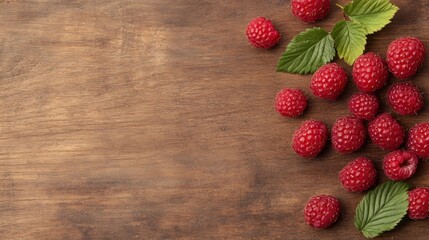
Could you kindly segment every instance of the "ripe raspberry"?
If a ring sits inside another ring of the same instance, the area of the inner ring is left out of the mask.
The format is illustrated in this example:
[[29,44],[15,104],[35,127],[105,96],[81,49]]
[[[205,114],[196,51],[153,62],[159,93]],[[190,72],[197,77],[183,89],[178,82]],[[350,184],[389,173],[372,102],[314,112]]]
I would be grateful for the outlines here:
[[429,122],[425,122],[414,125],[409,131],[407,142],[407,149],[415,153],[418,157],[426,159],[429,159]]
[[366,129],[361,120],[354,117],[345,117],[337,120],[334,124],[332,128],[331,139],[333,148],[337,151],[341,153],[350,153],[355,151],[361,148],[365,141],[366,137]]
[[341,66],[336,63],[331,63],[323,66],[316,71],[313,76],[311,82],[310,88],[315,96],[317,96],[323,99],[334,100],[342,93],[346,85],[347,81],[347,75],[345,71]]
[[382,57],[374,53],[370,52],[360,56],[355,62],[353,66],[352,73],[353,79],[358,89],[362,91],[369,92],[373,92],[381,88],[385,85],[388,78],[388,69],[386,63]]
[[296,130],[293,136],[292,142],[292,146],[295,152],[299,155],[303,157],[309,158],[316,157],[323,149],[326,144],[328,137],[328,129],[323,122],[311,120],[307,120],[302,123],[300,127]]
[[397,83],[393,85],[388,91],[387,96],[389,105],[398,113],[402,115],[412,115],[417,113],[423,106],[423,98],[421,93],[419,89],[415,85],[410,82],[403,83]]
[[276,45],[279,41],[281,37],[280,33],[276,30],[271,20],[267,19],[263,17],[259,17],[252,20],[247,27],[246,32],[247,37],[249,43],[253,46],[257,48],[262,48],[267,49],[272,47]]
[[351,113],[357,118],[370,121],[370,120],[374,119],[377,114],[379,107],[379,101],[377,97],[373,94],[363,92],[360,92],[353,94],[350,98],[348,102],[348,106]]
[[277,112],[286,117],[295,117],[299,116],[303,113],[307,106],[307,99],[303,91],[302,91],[298,89],[289,88],[285,88],[279,92],[276,97],[275,103],[277,103],[275,105]]
[[304,210],[304,214],[306,223],[315,228],[322,229],[326,228],[333,224],[338,218],[340,213],[341,208],[341,204],[339,200],[333,196],[329,195],[317,195],[319,196],[314,196],[309,199],[305,206]]
[[418,220],[427,218],[429,215],[429,188],[425,187],[418,187],[408,192],[408,199],[409,203],[408,210],[408,215],[410,219]]
[[389,153],[384,157],[383,162],[383,168],[386,176],[391,179],[395,181],[405,180],[412,176],[415,172],[418,164],[418,159],[416,155],[410,151],[401,150],[397,150]]
[[341,182],[343,187],[347,190],[351,192],[361,192],[367,190],[375,184],[377,172],[371,160],[363,157],[360,157],[349,163],[341,170],[339,174],[339,178]]
[[404,140],[405,133],[403,128],[389,113],[384,113],[379,115],[373,120],[369,123],[368,128],[368,133],[371,140],[375,144],[383,149],[392,151],[398,149],[402,144]]
[[422,42],[418,38],[412,37],[403,37],[405,38],[400,38],[394,41],[388,46],[387,53],[387,62],[390,72],[396,77],[400,79],[406,79],[414,75],[417,71],[422,65],[424,60],[425,54],[425,48]]
[[330,10],[330,0],[292,0],[291,3],[291,7],[293,15],[294,15],[299,19],[305,22],[314,22],[318,20],[324,19],[328,14]]

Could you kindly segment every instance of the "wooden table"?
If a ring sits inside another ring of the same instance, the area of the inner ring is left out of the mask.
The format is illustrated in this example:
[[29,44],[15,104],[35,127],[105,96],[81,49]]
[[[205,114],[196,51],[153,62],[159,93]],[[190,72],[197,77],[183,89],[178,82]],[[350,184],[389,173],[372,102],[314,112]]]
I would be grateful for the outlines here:
[[[380,160],[385,153],[369,142],[360,152],[348,155],[339,155],[329,148],[316,160],[307,160],[297,157],[290,147],[291,133],[305,119],[320,119],[331,126],[335,119],[348,114],[345,101],[357,88],[350,82],[344,95],[336,102],[320,101],[310,94],[309,109],[301,119],[282,119],[273,109],[273,98],[285,86],[302,88],[309,93],[309,77],[275,72],[278,58],[294,35],[314,25],[302,24],[292,16],[288,1],[271,0],[265,1],[128,0],[118,1],[46,0],[32,1],[0,0],[0,223],[0,239],[364,239],[353,225],[354,209],[364,194],[351,194],[343,190],[337,177],[339,170],[349,161],[359,156],[367,156],[376,162],[381,181],[386,180],[380,168]],[[369,38],[368,49],[385,55],[388,43],[399,36],[412,35],[420,37],[429,48],[428,0],[392,0],[401,9],[388,27]],[[310,196],[323,193],[332,194],[340,199],[344,207],[341,218],[331,229],[318,231],[307,226],[303,219],[303,206]],[[248,45],[244,33],[247,23],[255,16],[265,16],[274,20],[283,37],[278,47],[268,51],[253,49]],[[427,239],[429,221],[404,220],[396,230],[383,235],[383,239]],[[423,161],[409,183],[429,186],[429,165]],[[342,18],[340,9],[333,5],[329,19],[314,24],[331,30],[336,21]],[[415,123],[429,119],[429,108],[425,107],[422,113],[414,117],[399,117],[401,123],[408,128]],[[427,60],[424,67],[412,81],[425,91],[429,91]],[[386,87],[378,96],[385,102]]]

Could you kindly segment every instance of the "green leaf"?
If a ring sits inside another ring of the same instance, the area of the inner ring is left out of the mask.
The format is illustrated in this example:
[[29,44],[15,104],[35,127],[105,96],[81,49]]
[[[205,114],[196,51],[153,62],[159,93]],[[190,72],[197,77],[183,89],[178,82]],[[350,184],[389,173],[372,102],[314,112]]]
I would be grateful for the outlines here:
[[407,212],[408,206],[408,193],[409,185],[404,182],[387,181],[368,192],[360,202],[356,209],[354,223],[357,229],[361,230],[364,236],[368,238],[372,238],[377,236],[386,231],[392,230],[401,220]]
[[339,57],[344,59],[349,65],[352,65],[357,58],[362,55],[365,49],[366,41],[366,32],[362,25],[358,23],[342,20],[337,23],[334,27],[331,34],[335,42],[335,46],[337,50]]
[[366,30],[366,34],[371,34],[380,30],[388,24],[395,14],[399,9],[398,7],[394,5],[388,0],[354,0],[349,4],[344,7],[344,11],[349,18],[353,21],[357,22],[363,25]]
[[324,29],[316,27],[317,28],[308,29],[294,38],[287,47],[280,59],[277,67],[277,71],[302,74],[313,73],[320,67],[329,62],[335,57],[334,41],[329,33],[324,30]]

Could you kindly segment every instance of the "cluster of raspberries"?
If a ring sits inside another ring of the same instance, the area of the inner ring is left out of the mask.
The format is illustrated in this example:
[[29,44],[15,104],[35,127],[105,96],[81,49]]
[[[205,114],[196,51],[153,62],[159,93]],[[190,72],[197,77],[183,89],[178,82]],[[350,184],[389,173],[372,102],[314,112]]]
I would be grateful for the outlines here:
[[[425,48],[421,40],[415,37],[403,37],[394,41],[388,46],[385,60],[378,54],[371,52],[365,53],[358,58],[353,65],[352,74],[353,81],[359,91],[351,96],[347,103],[351,115],[337,119],[333,125],[329,134],[328,126],[321,121],[315,120],[304,121],[294,134],[292,140],[292,148],[300,156],[306,158],[315,158],[327,145],[329,137],[333,148],[338,152],[344,154],[355,152],[361,148],[366,141],[367,137],[376,145],[389,152],[383,159],[383,169],[386,176],[395,181],[405,180],[411,177],[415,172],[420,159],[429,159],[429,122],[418,123],[409,130],[407,136],[404,127],[389,113],[379,113],[380,101],[374,93],[385,86],[389,77],[389,72],[400,81],[390,86],[387,93],[387,102],[393,111],[400,115],[417,115],[424,105],[422,93],[416,85],[406,80],[415,75],[424,62]],[[312,94],[318,98],[334,101],[341,95],[348,81],[347,73],[338,63],[329,63],[319,68],[312,77],[310,87]],[[352,192],[364,192],[376,184],[377,172],[371,160],[364,157],[359,157],[345,166],[339,173],[339,179],[345,190]],[[340,213],[341,204],[338,199],[330,195],[321,195],[310,198],[304,209],[305,221],[314,228],[326,228],[336,221]],[[258,48],[270,48],[277,44],[281,36],[271,21],[263,17],[259,17],[252,20],[247,27],[246,34],[251,45]],[[302,90],[293,88],[284,88],[277,95],[275,101],[275,109],[281,116],[294,118],[303,114],[307,107],[307,96]],[[303,22],[312,22],[325,18],[329,12],[330,6],[330,0],[291,0],[292,13]],[[419,187],[409,192],[409,203],[408,216],[412,219],[423,219],[429,217],[429,188]]]

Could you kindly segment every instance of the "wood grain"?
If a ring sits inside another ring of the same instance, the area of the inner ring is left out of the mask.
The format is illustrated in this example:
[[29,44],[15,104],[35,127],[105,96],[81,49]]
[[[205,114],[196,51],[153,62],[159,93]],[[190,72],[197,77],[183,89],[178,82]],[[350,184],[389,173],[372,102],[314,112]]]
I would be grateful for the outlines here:
[[[309,108],[303,118],[291,120],[279,117],[273,109],[273,97],[284,86],[301,88],[309,92],[309,77],[274,72],[278,58],[292,37],[311,25],[301,23],[290,14],[289,1],[279,0],[256,1],[246,0],[229,1],[187,0],[104,0],[40,0],[36,1],[0,0],[0,177],[0,239],[364,239],[353,225],[354,210],[362,195],[347,193],[341,187],[337,178],[338,171],[349,161],[358,156],[366,156],[374,160],[380,170],[380,160],[385,153],[369,143],[359,152],[348,155],[339,155],[329,148],[318,159],[311,161],[298,158],[290,148],[291,134],[303,119],[320,119],[331,125],[335,119],[347,114],[346,100],[356,89],[350,81],[345,94],[336,102],[319,101],[310,95]],[[419,36],[429,47],[428,1],[391,0],[401,9],[389,26],[369,38],[368,49],[384,55],[389,42],[400,36],[410,35]],[[322,231],[313,230],[304,223],[302,211],[304,204],[310,196],[323,193],[337,195],[344,207],[341,218],[331,229]],[[262,15],[271,18],[282,32],[283,39],[277,48],[267,51],[254,50],[245,42],[244,29],[251,18]],[[424,239],[429,233],[428,222],[404,220],[397,229],[384,235],[379,239]],[[416,185],[429,185],[427,162],[423,162],[410,182]],[[341,16],[341,11],[333,5],[347,1],[333,1],[331,14],[328,19],[314,24],[330,29]],[[415,123],[429,119],[429,110],[427,106],[417,117],[398,117],[407,129]],[[427,62],[413,81],[424,91],[429,91]],[[378,94],[384,101],[386,88]],[[380,182],[386,178],[380,173]]]

